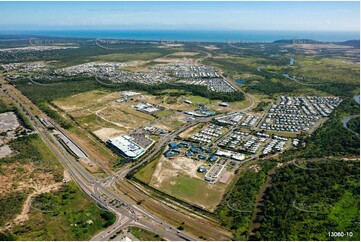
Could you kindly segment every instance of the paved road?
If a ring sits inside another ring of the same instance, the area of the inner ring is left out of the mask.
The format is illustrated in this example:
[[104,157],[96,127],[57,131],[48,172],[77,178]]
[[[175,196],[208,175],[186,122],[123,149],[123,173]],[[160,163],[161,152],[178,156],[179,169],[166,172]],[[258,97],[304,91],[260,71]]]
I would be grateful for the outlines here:
[[[105,181],[105,184],[101,184],[97,181],[81,166],[75,161],[73,157],[68,154],[64,148],[47,130],[32,114],[31,119],[38,132],[49,146],[54,145],[50,143],[57,144],[58,147],[52,148],[54,152],[60,159],[64,165],[70,172],[74,179],[84,191],[94,200],[100,204],[105,208],[113,212],[118,216],[115,224],[104,231],[95,236],[95,239],[105,239],[110,237],[116,233],[119,229],[132,223],[140,223],[147,226],[150,231],[159,231],[160,234],[166,238],[170,238],[173,240],[195,240],[194,238],[180,231],[178,231],[171,226],[158,219],[155,218],[138,207],[134,205],[132,208],[124,202],[128,198],[125,196],[118,196],[121,194],[114,194],[104,186],[110,185],[116,180],[124,176],[130,171],[138,167],[153,158],[163,147],[166,143],[175,138],[178,134],[195,125],[202,122],[208,122],[216,116],[205,118],[200,118],[193,122],[183,126],[174,132],[168,135],[154,148],[152,150],[150,154],[148,153],[146,158],[135,166],[121,171],[116,175],[112,174],[107,175],[111,175],[110,179]],[[123,206],[117,206],[108,202],[115,200],[125,204]],[[246,110],[252,108],[254,104],[253,98],[250,98],[252,104]],[[31,112],[23,105],[26,109],[26,111],[31,117]],[[141,218],[151,219],[150,223]],[[158,226],[162,227],[164,230],[159,230]],[[47,140],[50,136],[51,141]],[[236,89],[240,89],[237,85]],[[39,125],[41,129],[38,128]]]
[[237,84],[225,77],[226,76],[221,75],[227,82],[237,90],[242,93],[243,93],[246,98],[250,100],[250,105],[247,107],[241,110],[238,111],[244,112],[248,111],[254,108],[255,103],[255,99],[254,98],[251,94],[244,92],[242,88]]
[[347,125],[347,124],[351,119],[361,116],[359,115],[352,115],[345,117],[342,121],[343,126],[348,130],[357,136],[360,137],[360,134],[350,129]]
[[[116,200],[122,202],[117,196],[107,189],[102,186],[70,155],[69,155],[65,149],[58,141],[35,116],[31,110],[22,102],[19,97],[21,94],[12,89],[11,85],[7,87],[4,85],[6,92],[4,92],[19,108],[24,110],[24,112],[28,117],[34,128],[42,139],[54,153],[58,158],[58,159],[68,171],[75,181],[84,192],[96,202],[100,204],[106,209],[115,213],[118,222],[120,216],[126,216],[138,223],[142,223],[135,213],[141,214],[151,219],[152,217],[137,207],[135,212],[135,209],[123,203],[123,206],[118,206],[108,203],[111,201]],[[163,222],[159,223],[154,223],[143,222],[149,227],[150,230],[156,230],[164,237],[173,240],[195,240],[193,237],[178,231],[171,226]],[[106,195],[108,199],[102,199],[100,193]],[[167,231],[167,227],[174,229],[171,231]],[[162,230],[158,228],[160,223]],[[13,92],[10,95],[9,92]]]

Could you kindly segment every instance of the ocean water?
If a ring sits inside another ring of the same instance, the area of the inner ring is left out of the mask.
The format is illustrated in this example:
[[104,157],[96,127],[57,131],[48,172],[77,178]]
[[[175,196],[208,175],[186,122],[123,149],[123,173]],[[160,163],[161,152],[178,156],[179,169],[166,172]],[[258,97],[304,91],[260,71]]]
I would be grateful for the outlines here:
[[287,39],[311,39],[320,41],[338,42],[355,39],[359,39],[359,32],[337,32],[315,31],[270,31],[248,30],[233,30],[221,31],[214,30],[210,31],[206,30],[38,30],[31,31],[27,30],[21,31],[0,31],[0,35],[27,35],[42,36],[65,37],[96,38],[105,38],[124,39],[143,40],[186,41],[209,42],[226,42],[227,40],[231,42],[239,41],[252,42],[272,42],[276,40]]

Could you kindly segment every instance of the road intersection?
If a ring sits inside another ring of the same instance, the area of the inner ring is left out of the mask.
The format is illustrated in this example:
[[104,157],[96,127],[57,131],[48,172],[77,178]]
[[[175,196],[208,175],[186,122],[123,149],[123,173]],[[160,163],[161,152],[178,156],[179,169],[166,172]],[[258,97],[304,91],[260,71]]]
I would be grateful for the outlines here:
[[[132,186],[124,177],[132,171],[153,159],[164,148],[167,143],[175,138],[182,132],[189,128],[198,124],[208,122],[220,115],[200,118],[183,125],[178,129],[166,135],[141,158],[139,162],[132,166],[126,166],[116,173],[96,162],[108,176],[100,180],[96,178],[85,169],[78,161],[63,145],[53,131],[50,131],[37,117],[41,117],[52,123],[57,134],[61,133],[67,137],[67,141],[80,149],[82,148],[70,138],[66,136],[65,132],[36,106],[16,89],[1,78],[1,91],[20,109],[25,113],[35,130],[46,144],[54,153],[61,163],[81,189],[91,198],[104,209],[113,212],[116,216],[116,221],[113,225],[96,235],[92,240],[108,240],[109,238],[117,235],[121,229],[130,226],[142,227],[159,234],[166,239],[173,240],[195,240],[199,239],[175,228],[171,225],[153,215],[137,204],[124,193],[115,187],[115,185]],[[208,231],[215,237],[231,240],[232,238],[228,232],[223,231],[219,231],[215,228],[210,228],[207,223],[203,223],[205,218],[200,218],[199,214],[192,216],[185,211],[181,212],[171,206],[165,206],[165,203],[158,200],[150,196],[145,191],[139,191],[137,187],[132,187],[133,191],[145,197],[159,210],[178,217],[189,224],[201,227],[203,231]],[[245,94],[251,102],[250,106],[240,111],[246,111],[253,107],[255,103],[253,98]],[[83,158],[92,161],[86,152]],[[232,85],[238,86],[228,80]]]

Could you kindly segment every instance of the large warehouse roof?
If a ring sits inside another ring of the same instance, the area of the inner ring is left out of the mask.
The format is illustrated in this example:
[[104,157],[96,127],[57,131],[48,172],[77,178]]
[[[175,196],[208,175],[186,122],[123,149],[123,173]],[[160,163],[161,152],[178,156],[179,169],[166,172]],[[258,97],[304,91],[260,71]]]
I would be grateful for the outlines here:
[[136,158],[141,155],[144,151],[144,149],[134,142],[133,143],[132,138],[126,135],[122,136],[119,136],[108,140],[108,143],[112,145],[120,151],[121,153],[130,158]]

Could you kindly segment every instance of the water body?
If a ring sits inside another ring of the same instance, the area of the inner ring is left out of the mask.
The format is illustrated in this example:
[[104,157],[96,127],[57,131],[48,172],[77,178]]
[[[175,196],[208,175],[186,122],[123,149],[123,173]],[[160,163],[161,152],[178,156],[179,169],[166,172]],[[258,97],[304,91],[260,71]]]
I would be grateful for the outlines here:
[[354,95],[354,99],[359,105],[360,103],[360,95],[356,95],[355,97]]
[[14,31],[4,30],[0,30],[0,35],[27,35],[42,36],[65,37],[98,38],[130,39],[139,40],[154,40],[185,41],[210,42],[226,42],[227,40],[231,42],[240,41],[271,42],[283,39],[311,39],[319,41],[331,41],[336,42],[354,39],[359,39],[359,32],[330,32],[324,31],[320,32],[312,31],[270,31],[248,30],[226,30],[228,31],[216,30],[30,30],[18,30]]
[[245,83],[247,81],[243,80],[240,80],[240,79],[236,81],[237,83],[241,85]]

